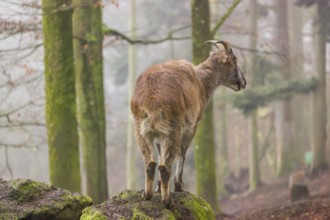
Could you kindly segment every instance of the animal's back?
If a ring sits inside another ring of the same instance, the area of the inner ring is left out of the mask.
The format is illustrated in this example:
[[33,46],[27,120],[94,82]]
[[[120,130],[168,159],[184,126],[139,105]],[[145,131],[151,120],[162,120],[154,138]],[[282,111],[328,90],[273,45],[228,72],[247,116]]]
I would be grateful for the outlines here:
[[135,118],[147,118],[164,119],[163,121],[167,119],[190,122],[194,123],[200,116],[202,110],[201,107],[201,98],[200,91],[202,88],[200,81],[197,79],[196,74],[192,65],[186,61],[181,60],[179,61],[173,61],[161,64],[155,65],[146,70],[137,80],[135,91],[131,101],[131,109]]

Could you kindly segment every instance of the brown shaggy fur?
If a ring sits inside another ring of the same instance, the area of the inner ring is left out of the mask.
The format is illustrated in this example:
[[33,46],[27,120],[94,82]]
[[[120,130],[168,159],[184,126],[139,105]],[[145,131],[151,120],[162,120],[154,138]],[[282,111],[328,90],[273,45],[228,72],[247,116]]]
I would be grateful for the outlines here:
[[136,140],[144,158],[145,166],[145,190],[143,195],[145,199],[151,199],[153,182],[155,169],[155,161],[153,153],[155,143],[159,150],[159,165],[162,199],[164,203],[167,207],[171,207],[169,179],[171,175],[171,167],[176,157],[177,159],[177,166],[174,181],[176,191],[183,191],[182,170],[186,152],[194,136],[198,122],[201,118],[208,101],[217,87],[221,85],[231,88],[236,91],[245,87],[246,82],[236,62],[236,58],[227,43],[222,42],[214,45],[219,49],[215,52],[210,54],[209,58],[200,65],[196,66],[184,60],[172,61],[152,66],[140,75],[137,81],[135,92],[131,100],[131,110],[134,116]]

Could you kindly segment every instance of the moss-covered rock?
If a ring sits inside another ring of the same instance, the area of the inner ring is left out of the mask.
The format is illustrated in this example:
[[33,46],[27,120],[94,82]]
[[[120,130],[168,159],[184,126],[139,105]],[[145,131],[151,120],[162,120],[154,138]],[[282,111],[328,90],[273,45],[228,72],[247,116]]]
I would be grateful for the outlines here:
[[126,190],[118,194],[109,200],[99,205],[89,207],[84,210],[80,220],[89,220],[93,219],[101,220],[105,219],[118,220],[174,220],[178,219],[201,220],[211,220],[216,218],[210,206],[202,199],[188,192],[173,193],[171,194],[174,204],[174,208],[171,210],[166,209],[161,200],[161,196],[159,193],[155,193],[151,201],[145,201],[141,196],[141,191]]
[[0,178],[0,219],[6,220],[17,219],[59,219],[63,220],[68,219],[79,219],[81,213],[84,208],[91,205],[92,201],[89,197],[67,191],[68,190],[59,189],[49,186],[44,183],[40,183],[32,180],[24,179],[19,179],[12,181],[5,181]]

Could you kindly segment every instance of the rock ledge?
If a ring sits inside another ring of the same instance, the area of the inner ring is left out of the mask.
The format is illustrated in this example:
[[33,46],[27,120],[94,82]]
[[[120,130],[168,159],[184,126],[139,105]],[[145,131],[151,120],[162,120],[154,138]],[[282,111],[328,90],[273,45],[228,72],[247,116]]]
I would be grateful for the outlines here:
[[92,200],[88,197],[77,193],[73,193],[62,189],[49,186],[46,184],[27,179],[19,179],[11,181],[7,181],[0,179],[0,218],[5,220],[10,219],[59,219],[64,220],[79,219],[83,209],[88,206],[92,205]]
[[171,210],[166,209],[161,202],[161,196],[159,193],[155,193],[151,201],[144,201],[141,196],[141,191],[126,190],[118,194],[109,200],[99,205],[89,207],[84,210],[81,219],[86,220],[96,219],[101,220],[106,219],[119,220],[150,220],[154,219],[169,220],[184,220],[211,220],[216,218],[210,206],[202,199],[188,192],[173,193],[171,194],[174,204],[174,208]]

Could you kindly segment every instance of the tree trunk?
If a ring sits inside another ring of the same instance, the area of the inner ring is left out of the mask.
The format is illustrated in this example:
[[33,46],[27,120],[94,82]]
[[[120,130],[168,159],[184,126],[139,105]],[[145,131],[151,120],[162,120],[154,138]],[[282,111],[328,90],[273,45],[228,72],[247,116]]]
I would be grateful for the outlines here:
[[49,160],[50,181],[52,185],[74,191],[81,192],[81,182],[79,156],[79,148],[76,115],[76,101],[74,67],[73,60],[71,10],[58,10],[62,5],[67,4],[67,0],[42,0],[43,16],[44,48],[45,79],[46,97],[46,121],[48,138]]
[[[277,140],[277,174],[281,176],[290,171],[292,167],[292,150],[294,146],[293,129],[293,123],[292,104],[290,98],[286,98],[282,103],[278,103],[276,111],[276,120],[278,121],[276,130]],[[279,59],[279,63],[282,67],[283,79],[288,82],[291,78],[290,69],[290,61],[289,59],[290,55],[289,44],[288,21],[288,2],[285,0],[274,0],[277,11],[277,28],[276,33],[277,47],[280,53],[283,54]]]
[[[127,152],[126,165],[127,189],[136,189],[136,151],[134,137],[134,131],[132,117],[133,119],[130,109],[128,113],[129,117],[127,131]],[[129,45],[128,52],[129,65],[128,82],[128,98],[129,102],[128,106],[130,106],[130,100],[133,94],[136,78],[136,70],[137,66],[136,59],[136,49],[135,45]],[[131,0],[130,7],[130,19],[129,24],[131,31],[131,38],[135,40],[136,22],[136,0]]]
[[[295,142],[293,158],[295,166],[298,167],[302,165],[304,161],[304,152],[310,147],[310,143],[309,134],[312,130],[307,129],[311,123],[310,119],[312,114],[308,114],[310,97],[309,95],[296,94],[293,98],[293,106],[298,106],[304,103],[305,108],[293,108],[293,118],[294,132]],[[303,15],[301,9],[294,5],[295,3],[291,1],[290,8],[290,42],[291,56],[290,69],[292,74],[292,78],[297,79],[304,77],[304,70],[303,66],[304,61],[303,56]]]
[[224,196],[228,195],[228,193],[224,186],[224,178],[227,176],[229,168],[228,153],[228,137],[227,139],[228,134],[227,129],[227,104],[225,98],[225,92],[226,92],[225,88],[221,88],[220,94],[218,99],[217,102],[219,102],[219,113],[215,115],[220,119],[219,123],[218,123],[214,125],[219,127],[218,137],[219,136],[218,142],[218,147],[217,151],[218,151],[216,160],[217,164],[217,187],[218,193],[220,196]]
[[[256,108],[251,114],[251,143],[249,146],[249,190],[254,191],[261,181],[260,179],[259,156],[259,149],[258,126],[258,112]],[[250,47],[253,51],[257,49],[257,21],[258,17],[257,2],[256,0],[250,0],[250,14],[249,18],[250,40]],[[258,82],[259,75],[257,65],[257,57],[255,52],[250,53],[250,59],[248,63],[248,72],[252,74],[253,76],[252,82],[252,86],[256,85],[261,82]]]
[[[206,109],[203,119],[199,124],[195,138],[195,161],[197,181],[197,194],[206,200],[211,206],[216,213],[220,212],[217,200],[216,177],[215,172],[215,155],[214,157],[215,149],[213,123],[213,102],[211,101]],[[192,23],[193,63],[198,64],[205,60],[209,54],[209,48],[202,43],[209,39],[210,35],[210,20],[208,0],[192,0],[191,11],[192,9]]]
[[106,162],[105,119],[104,93],[103,84],[102,40],[103,36],[102,31],[102,3],[98,0],[89,1],[83,0],[73,0],[74,9],[73,18],[74,50],[76,73],[76,87],[78,102],[78,117],[83,154],[84,171],[86,176],[86,180],[87,194],[92,197],[96,204],[108,199]]
[[327,137],[326,130],[327,121],[326,88],[326,46],[326,35],[327,13],[327,1],[323,0],[317,1],[317,11],[314,24],[314,44],[315,64],[315,68],[319,84],[317,88],[314,93],[313,102],[313,133],[314,141],[313,148],[314,158],[313,156],[312,171],[315,172],[323,168],[327,167],[326,156],[326,141]]
[[[223,87],[218,90],[220,90],[219,95],[214,98],[214,106],[216,106],[213,113],[215,118],[219,119],[218,123],[214,123],[216,135],[215,139],[216,153],[216,167],[217,185],[218,195],[221,197],[219,198],[228,196],[228,193],[224,185],[224,180],[228,174],[229,170],[228,154],[228,140],[227,135],[228,137],[227,128],[227,107],[226,92],[226,88]],[[211,20],[215,19],[216,21],[221,15],[221,11],[223,11],[223,6],[216,1],[218,0],[211,0],[209,1],[211,12],[210,10],[211,16],[210,14]],[[210,39],[222,39],[219,36],[213,37],[211,35]],[[218,109],[218,111],[215,110]]]

